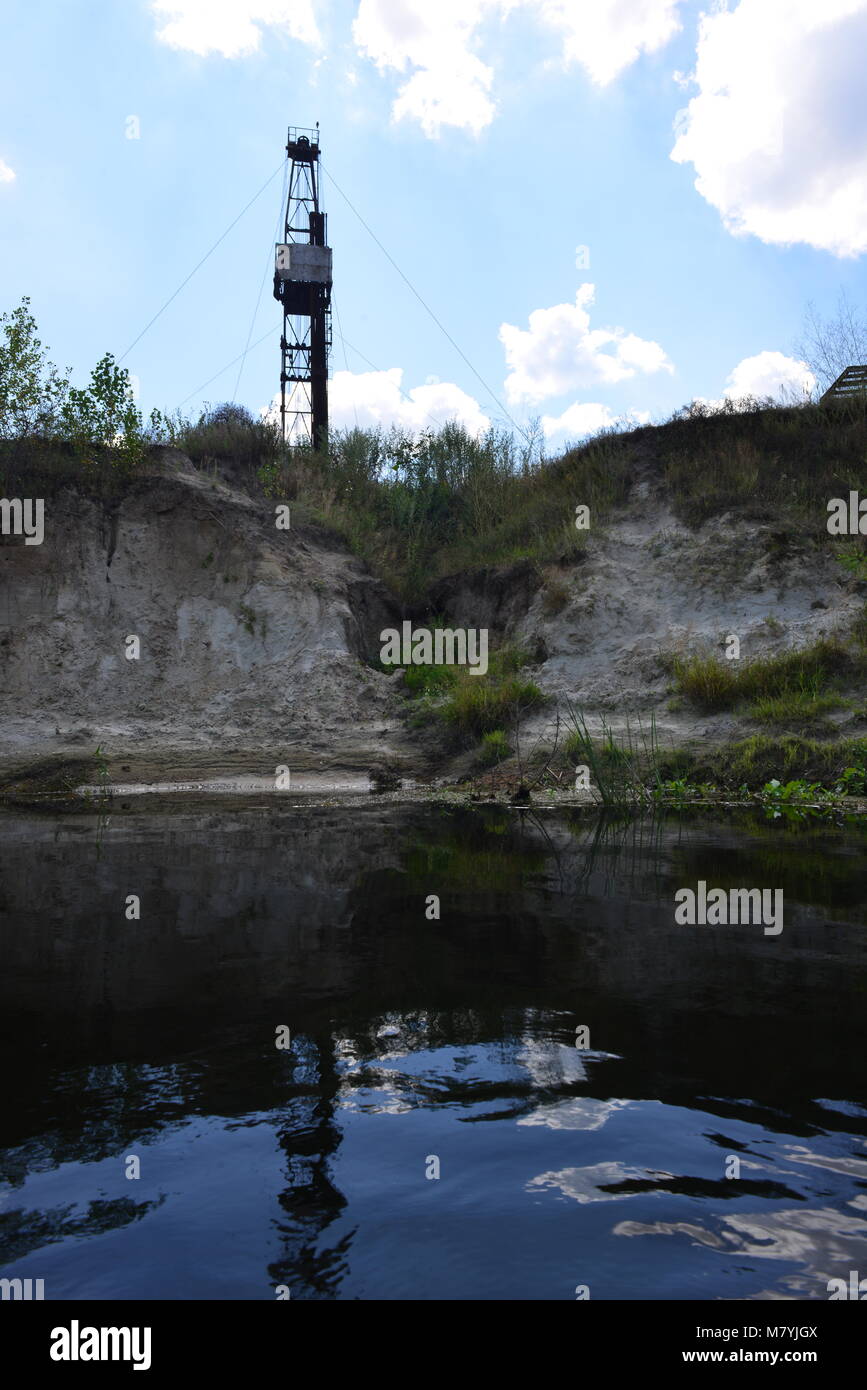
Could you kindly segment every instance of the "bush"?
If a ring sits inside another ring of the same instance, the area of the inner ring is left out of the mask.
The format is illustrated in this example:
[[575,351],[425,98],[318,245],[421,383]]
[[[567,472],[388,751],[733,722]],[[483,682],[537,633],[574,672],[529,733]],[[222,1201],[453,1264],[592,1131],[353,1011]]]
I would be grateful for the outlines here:
[[97,465],[107,455],[113,464],[121,469],[135,466],[142,461],[146,445],[141,416],[134,402],[128,370],[118,366],[111,353],[106,353],[93,370],[89,386],[83,389],[70,387],[60,411],[60,428],[65,437],[72,443],[81,461],[87,465]]
[[860,797],[867,795],[867,768],[861,765],[845,767],[839,779],[837,790],[846,795]]
[[807,648],[786,652],[774,657],[756,659],[741,664],[714,656],[676,657],[672,664],[677,689],[707,712],[729,708],[742,699],[768,700],[798,692],[813,699],[817,698],[823,686],[842,672],[860,664],[843,642],[834,637],[826,637]]
[[458,679],[456,668],[450,666],[430,664],[432,665],[411,665],[404,669],[404,685],[414,695],[434,695],[441,694],[453,687]]
[[500,729],[503,725],[517,721],[523,715],[544,704],[547,698],[535,683],[511,677],[497,684],[484,677],[475,677],[467,675],[457,686],[442,712],[446,721],[462,733],[477,737]]
[[739,741],[711,756],[712,777],[724,785],[736,789],[743,785],[755,789],[775,779],[782,781],[802,778],[811,782],[819,781],[832,786],[841,771],[841,759],[847,756],[840,745],[818,743],[801,737],[791,736],[775,739],[760,734]]
[[282,448],[279,426],[273,422],[255,418],[246,407],[226,402],[201,412],[196,422],[181,422],[176,428],[176,442],[194,463],[201,465],[207,461],[235,464],[251,472],[272,466],[280,459]]
[[765,696],[749,707],[749,716],[757,722],[781,726],[794,726],[819,732],[828,726],[828,721],[823,718],[826,713],[842,707],[843,701],[836,695],[819,695],[810,687],[786,692],[776,696]]
[[479,760],[482,766],[488,767],[496,765],[510,756],[512,751],[508,743],[507,736],[503,730],[498,729],[486,733],[482,739],[482,746]]

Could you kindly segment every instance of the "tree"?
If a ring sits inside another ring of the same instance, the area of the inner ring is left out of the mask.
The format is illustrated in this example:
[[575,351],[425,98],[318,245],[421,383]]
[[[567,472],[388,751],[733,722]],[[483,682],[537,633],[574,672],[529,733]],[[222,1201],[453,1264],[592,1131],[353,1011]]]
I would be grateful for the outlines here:
[[141,415],[135,404],[128,369],[119,367],[111,353],[106,353],[92,370],[90,384],[84,389],[70,388],[61,411],[61,426],[66,437],[75,444],[80,455],[85,462],[95,463],[94,446],[110,450],[112,459],[122,466],[131,466],[141,461],[145,446]]
[[845,293],[841,290],[835,315],[827,319],[823,318],[812,303],[808,303],[801,338],[796,345],[795,351],[807,364],[813,372],[822,390],[827,390],[848,366],[867,364],[867,323]]
[[56,433],[69,388],[68,378],[61,376],[54,364],[46,359],[43,345],[37,336],[37,325],[29,310],[30,298],[23,297],[20,305],[10,313],[4,313],[0,318],[0,438],[11,439],[50,435]]

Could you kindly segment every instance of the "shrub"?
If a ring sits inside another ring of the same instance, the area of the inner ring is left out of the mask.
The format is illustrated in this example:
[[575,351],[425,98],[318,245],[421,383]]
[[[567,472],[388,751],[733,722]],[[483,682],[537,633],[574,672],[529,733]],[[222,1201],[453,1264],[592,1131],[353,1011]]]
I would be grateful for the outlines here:
[[280,457],[282,446],[279,428],[274,422],[255,418],[245,406],[226,402],[201,412],[197,421],[182,423],[177,429],[177,443],[194,463],[201,464],[208,460],[216,462],[234,464],[253,472],[276,464]]
[[809,647],[766,658],[758,658],[741,664],[714,656],[700,655],[674,658],[672,668],[678,690],[707,711],[729,708],[741,699],[770,699],[794,692],[807,692],[814,700],[826,683],[855,664],[852,654],[842,641],[834,637],[825,637]]
[[482,739],[482,747],[480,755],[480,761],[483,766],[493,766],[509,757],[512,751],[508,743],[507,736],[503,730],[498,729],[486,733]]
[[832,784],[840,773],[841,745],[822,744],[794,735],[776,739],[763,735],[755,735],[745,740],[741,740],[711,755],[709,760],[714,778],[730,788],[748,787],[757,788],[775,779],[787,781],[798,778]]
[[846,795],[862,797],[867,795],[867,769],[862,765],[845,767],[840,777],[838,785],[836,789]]
[[759,722],[773,725],[811,727],[816,731],[828,727],[828,722],[823,717],[827,712],[840,708],[844,702],[836,695],[818,695],[813,687],[782,692],[779,696],[764,696],[749,707],[749,717]]
[[545,703],[547,698],[535,683],[510,677],[497,684],[488,678],[466,675],[458,684],[442,711],[444,719],[462,733],[477,737],[496,730],[519,719],[523,715]]
[[737,699],[738,677],[732,663],[715,656],[696,655],[688,657],[677,656],[673,663],[673,673],[678,691],[685,695],[707,712],[729,707]]
[[432,664],[430,665],[411,665],[404,669],[404,686],[414,695],[434,695],[441,694],[453,687],[458,679],[456,667]]
[[134,402],[128,370],[118,366],[111,353],[106,353],[93,370],[89,385],[83,389],[70,387],[60,411],[60,427],[65,437],[73,444],[80,459],[87,465],[96,465],[107,455],[114,464],[122,468],[135,466],[143,457],[146,445],[141,415]]

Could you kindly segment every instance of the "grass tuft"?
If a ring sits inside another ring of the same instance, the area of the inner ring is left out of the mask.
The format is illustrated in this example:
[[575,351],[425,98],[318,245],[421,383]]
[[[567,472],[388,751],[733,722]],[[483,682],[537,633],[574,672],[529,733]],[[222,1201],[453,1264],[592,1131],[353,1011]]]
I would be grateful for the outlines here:
[[827,686],[844,674],[864,667],[863,659],[838,637],[824,637],[809,647],[742,663],[708,655],[676,656],[671,663],[677,691],[708,712],[729,709],[744,700],[763,702],[789,697],[793,709],[810,700],[819,700]]

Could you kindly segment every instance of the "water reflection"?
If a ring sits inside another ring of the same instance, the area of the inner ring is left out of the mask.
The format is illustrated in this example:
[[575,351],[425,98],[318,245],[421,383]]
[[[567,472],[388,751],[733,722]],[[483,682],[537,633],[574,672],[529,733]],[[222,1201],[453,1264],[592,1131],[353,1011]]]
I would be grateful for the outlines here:
[[[281,1283],[297,1298],[572,1298],[576,1283],[589,1283],[592,1298],[825,1298],[827,1280],[867,1266],[867,1104],[863,1079],[866,867],[862,836],[829,828],[706,822],[590,822],[581,817],[363,806],[139,815],[98,828],[86,818],[4,817],[0,997],[10,1096],[1,1114],[0,1260],[3,1276],[45,1277],[47,1297],[270,1298]],[[673,892],[701,878],[721,886],[773,884],[786,892],[786,928],[775,940],[750,927],[682,929],[673,924]],[[141,897],[141,920],[125,920],[127,894]],[[291,1050],[274,1048],[277,1025],[291,1028]],[[441,897],[441,920],[424,915],[430,893]],[[141,1179],[124,1177],[129,1154],[140,1156]],[[731,1154],[741,1162],[737,1181],[724,1176]],[[577,1027],[589,1027],[589,1047],[575,1048]]]

